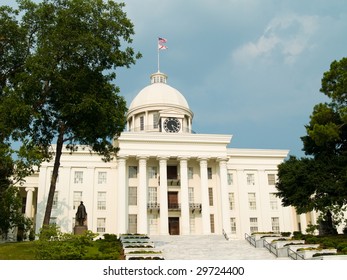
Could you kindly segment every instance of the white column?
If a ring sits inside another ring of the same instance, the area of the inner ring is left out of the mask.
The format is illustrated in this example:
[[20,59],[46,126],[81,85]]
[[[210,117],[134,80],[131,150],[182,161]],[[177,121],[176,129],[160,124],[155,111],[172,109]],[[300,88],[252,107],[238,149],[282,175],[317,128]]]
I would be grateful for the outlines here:
[[33,193],[35,190],[36,189],[32,187],[29,187],[25,188],[26,193],[27,191],[26,199],[25,216],[28,218],[33,218],[32,212],[33,202]]
[[168,235],[168,204],[167,183],[167,158],[165,158],[161,157],[160,159],[159,157],[160,175],[160,226],[160,235]]
[[300,220],[301,232],[305,234],[306,233],[307,225],[306,213],[302,213],[304,214],[300,214]]
[[209,195],[208,191],[207,160],[206,158],[199,158],[200,164],[200,177],[201,193],[202,213],[202,234],[206,235],[211,234],[210,217]]
[[137,232],[141,234],[146,234],[148,233],[147,210],[147,160],[148,156],[143,156],[139,157],[139,176],[138,197],[138,209]]
[[220,185],[221,203],[222,223],[223,229],[228,236],[230,236],[231,232],[230,221],[229,198],[228,184],[227,179],[227,159],[225,158],[221,158],[217,160],[219,160],[220,178]]
[[185,157],[181,157],[180,159],[179,157],[180,163],[180,174],[181,196],[181,234],[184,235],[189,235],[190,233],[190,221],[189,204],[188,183],[188,170],[187,163],[188,159]]
[[117,218],[118,230],[118,234],[122,234],[127,233],[128,215],[127,217],[128,209],[128,203],[127,205],[128,200],[127,196],[126,171],[126,157],[124,156],[119,156],[117,160],[118,166],[118,181],[117,196],[118,208],[117,206],[118,213]]

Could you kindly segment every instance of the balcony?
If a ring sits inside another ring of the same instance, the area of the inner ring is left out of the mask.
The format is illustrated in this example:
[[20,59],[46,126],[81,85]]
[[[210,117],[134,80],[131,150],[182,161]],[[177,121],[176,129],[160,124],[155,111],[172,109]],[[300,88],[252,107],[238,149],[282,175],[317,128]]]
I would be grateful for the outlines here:
[[147,205],[147,209],[151,211],[149,212],[155,211],[159,211],[160,209],[160,204],[158,203],[148,203]]
[[192,213],[197,212],[197,213],[201,213],[202,209],[202,204],[198,203],[191,203],[190,202],[189,207]]
[[180,179],[168,179],[167,182],[167,186],[180,186]]
[[181,206],[180,203],[169,203],[168,206],[168,210],[171,211],[179,211],[181,210]]

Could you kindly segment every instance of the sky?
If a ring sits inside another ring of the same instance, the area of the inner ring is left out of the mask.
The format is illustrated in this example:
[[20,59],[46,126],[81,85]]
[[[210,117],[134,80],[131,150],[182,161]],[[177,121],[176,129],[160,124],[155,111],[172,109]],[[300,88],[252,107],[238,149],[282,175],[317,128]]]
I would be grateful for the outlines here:
[[[139,91],[150,83],[149,76],[157,70],[157,37],[167,38],[167,50],[160,51],[160,71],[168,74],[168,84],[181,92],[185,97],[194,114],[193,123],[193,130],[198,133],[228,134],[233,135],[230,148],[281,149],[289,150],[289,155],[304,156],[300,137],[306,134],[305,125],[309,123],[309,117],[315,105],[328,100],[320,90],[323,73],[329,70],[331,62],[347,56],[347,2],[343,0],[174,0],[125,0],[125,11],[134,25],[135,32],[132,47],[144,56],[128,69],[118,69],[116,83],[120,88],[120,93],[127,101],[128,106]],[[8,0],[9,5],[15,1]]]

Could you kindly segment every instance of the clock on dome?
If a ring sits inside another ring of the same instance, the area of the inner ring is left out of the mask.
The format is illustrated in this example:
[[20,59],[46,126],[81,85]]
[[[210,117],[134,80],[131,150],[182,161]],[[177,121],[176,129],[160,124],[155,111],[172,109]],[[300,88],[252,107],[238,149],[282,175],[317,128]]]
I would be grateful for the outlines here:
[[175,133],[179,132],[181,128],[181,124],[179,120],[178,119],[173,117],[168,117],[170,118],[166,118],[163,124],[164,130],[169,133]]

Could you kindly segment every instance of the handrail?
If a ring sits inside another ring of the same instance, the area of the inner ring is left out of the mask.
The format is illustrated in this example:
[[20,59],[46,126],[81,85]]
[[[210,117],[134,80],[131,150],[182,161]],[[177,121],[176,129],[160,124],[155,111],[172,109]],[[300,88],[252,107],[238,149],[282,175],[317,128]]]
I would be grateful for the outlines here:
[[228,242],[229,238],[227,234],[223,228],[222,233],[223,231],[223,235]]
[[303,260],[304,260],[304,257],[299,254],[291,249],[289,247],[288,250],[288,255],[291,259],[296,260],[300,259]]
[[245,234],[245,238],[252,246],[256,247],[256,242],[255,238],[251,236],[246,233]]
[[268,242],[264,239],[263,242],[265,248],[269,250],[269,252],[274,254],[277,258],[278,257],[278,253],[277,248],[270,243]]

